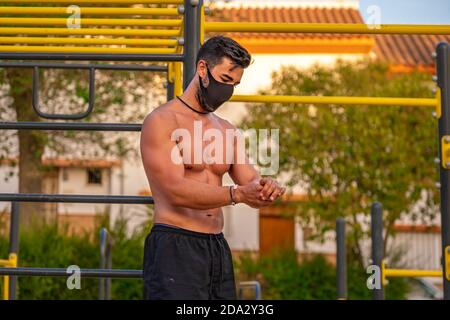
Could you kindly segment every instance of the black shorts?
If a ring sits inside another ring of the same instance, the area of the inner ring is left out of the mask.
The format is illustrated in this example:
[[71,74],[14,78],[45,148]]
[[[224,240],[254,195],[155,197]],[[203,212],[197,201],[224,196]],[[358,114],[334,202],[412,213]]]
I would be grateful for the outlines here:
[[144,299],[159,300],[180,299],[178,300],[236,299],[236,290],[231,251],[222,233],[217,234],[201,233],[162,224],[155,224],[145,241],[143,270],[144,276]]

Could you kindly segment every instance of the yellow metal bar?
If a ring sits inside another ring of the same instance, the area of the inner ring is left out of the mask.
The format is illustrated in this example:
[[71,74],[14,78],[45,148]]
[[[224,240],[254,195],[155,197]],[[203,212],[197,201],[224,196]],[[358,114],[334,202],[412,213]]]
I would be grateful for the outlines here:
[[9,27],[1,28],[0,26],[0,34],[15,34],[44,35],[111,35],[134,36],[168,37],[176,36],[180,36],[181,29],[171,30],[157,30],[135,29],[118,29],[96,28],[82,28],[78,29],[74,28],[14,28]]
[[138,39],[116,38],[112,39],[104,38],[75,38],[71,37],[65,38],[33,37],[0,37],[0,44],[73,44],[79,44],[86,45],[90,44],[97,45],[127,45],[150,46],[170,46],[174,47],[178,45],[178,41],[175,39]]
[[281,33],[328,33],[339,34],[343,33],[360,34],[425,34],[446,35],[450,35],[450,25],[419,25],[383,24],[378,27],[364,24],[358,24],[304,23],[276,23],[230,22],[205,22],[205,31],[210,32],[258,32]]
[[167,76],[168,82],[173,83],[174,83],[175,78],[174,77],[174,62],[169,62],[167,66]]
[[[183,92],[183,87],[182,80],[183,82],[182,67],[182,62],[174,62],[174,78],[175,76],[174,85],[174,96],[181,95]],[[181,54],[184,47],[179,46],[178,45],[176,54],[177,53]],[[185,26],[183,25],[182,29]]]
[[3,299],[5,300],[9,300],[9,276],[4,276],[3,291]]
[[[9,258],[8,260],[2,259],[0,259],[0,265],[2,265],[5,267],[13,267],[13,268],[17,267],[17,260],[18,262],[17,254],[13,253],[9,253]],[[9,276],[4,276],[3,289],[3,299],[8,301],[9,297]]]
[[450,281],[450,246],[445,247],[444,256],[445,272],[446,272],[445,276],[448,281]]
[[180,95],[183,93],[182,82],[182,78],[181,67],[182,63],[180,62],[174,62],[174,94],[175,96]]
[[436,100],[436,116],[438,120],[441,116],[441,92],[439,87],[436,87],[436,96],[435,94]]
[[[153,15],[172,16],[179,15],[178,8],[109,8],[101,7],[103,8],[93,7],[81,7],[79,12],[82,16],[86,14],[93,15]],[[68,12],[68,7],[0,7],[0,14],[37,14],[41,15],[46,14],[57,14],[66,15],[73,12]]]
[[[183,4],[183,0],[75,0],[75,4],[93,4],[97,3],[104,4]],[[74,2],[73,0],[2,0],[2,3],[44,3],[42,2],[49,3],[62,3],[73,4]]]
[[443,274],[441,270],[426,270],[404,269],[390,269],[386,268],[384,271],[386,277],[442,277]]
[[381,282],[382,286],[386,286],[388,283],[387,279],[386,278],[386,274],[385,272],[386,268],[386,264],[384,258],[381,262]]
[[441,156],[441,164],[444,169],[450,169],[450,135],[443,135],[441,139],[441,152],[440,150]]
[[62,46],[0,46],[0,52],[41,52],[64,53],[100,53],[123,54],[166,54],[175,53],[175,48],[123,48],[101,47],[84,47]]
[[204,7],[203,4],[200,10],[200,44],[203,44],[204,40],[205,30],[205,16]]
[[426,98],[403,98],[381,97],[357,97],[335,96],[295,96],[273,95],[234,95],[230,101],[239,102],[249,102],[272,103],[288,103],[311,104],[332,104],[355,105],[386,105],[409,106],[434,107],[436,106],[436,99]]
[[[159,26],[176,27],[180,27],[182,20],[178,19],[102,19],[80,18],[80,26],[89,25],[105,25],[109,26],[113,25],[122,26]],[[0,25],[37,25],[35,26],[44,25],[62,25],[66,26],[68,21],[67,18],[0,18]]]
[[1,259],[0,260],[0,266],[4,266],[5,267],[9,266],[10,262],[9,260]]

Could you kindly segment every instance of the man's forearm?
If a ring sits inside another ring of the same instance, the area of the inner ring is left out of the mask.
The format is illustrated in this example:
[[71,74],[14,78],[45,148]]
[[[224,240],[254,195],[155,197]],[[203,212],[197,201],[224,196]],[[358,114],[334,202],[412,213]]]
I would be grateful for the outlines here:
[[173,205],[194,209],[204,210],[222,207],[230,204],[231,200],[229,187],[225,186],[216,186],[205,183],[194,181],[196,180],[187,179],[183,178],[175,183],[173,185],[167,192],[170,196],[171,201]]

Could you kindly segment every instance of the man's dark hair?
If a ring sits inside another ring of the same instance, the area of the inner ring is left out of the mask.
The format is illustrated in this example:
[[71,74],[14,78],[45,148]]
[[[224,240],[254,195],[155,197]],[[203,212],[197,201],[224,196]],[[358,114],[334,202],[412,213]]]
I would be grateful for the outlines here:
[[232,39],[224,36],[214,36],[206,41],[201,47],[198,52],[196,60],[197,65],[200,59],[205,60],[210,68],[212,68],[217,65],[222,63],[222,58],[227,57],[235,64],[243,68],[247,68],[251,61],[251,56],[249,52],[238,43]]

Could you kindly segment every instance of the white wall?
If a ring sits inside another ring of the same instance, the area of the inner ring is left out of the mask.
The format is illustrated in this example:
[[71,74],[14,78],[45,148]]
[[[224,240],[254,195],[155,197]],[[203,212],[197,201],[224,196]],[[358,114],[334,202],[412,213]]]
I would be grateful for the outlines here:
[[[109,194],[109,175],[108,173],[109,169],[102,169],[102,184],[89,184],[88,179],[87,168],[60,168],[58,176],[59,184],[59,193],[64,194],[75,194],[98,195]],[[92,214],[98,212],[103,212],[106,204],[94,203],[58,203],[58,212],[61,214],[68,214],[72,213],[77,214]],[[68,181],[63,181],[63,170],[66,169]]]
[[[19,189],[18,183],[19,183],[17,176],[18,172],[18,167],[14,168],[4,165],[0,165],[0,193],[17,193]],[[0,202],[0,212],[6,209],[9,213],[11,205],[10,202]],[[9,174],[12,170],[14,176],[10,177],[9,178]],[[5,181],[5,178],[8,178],[7,181]]]

